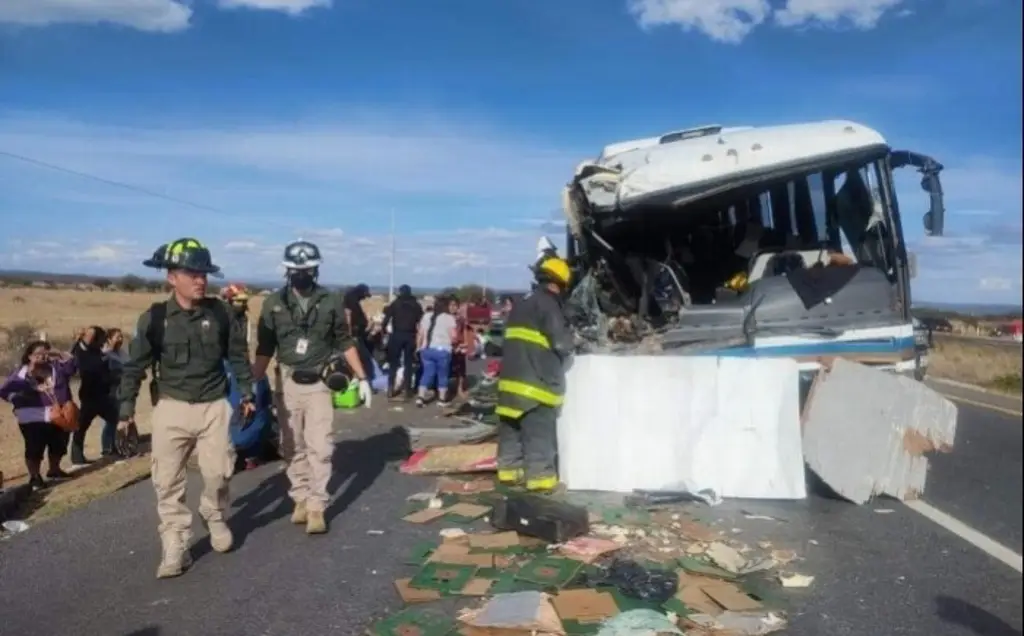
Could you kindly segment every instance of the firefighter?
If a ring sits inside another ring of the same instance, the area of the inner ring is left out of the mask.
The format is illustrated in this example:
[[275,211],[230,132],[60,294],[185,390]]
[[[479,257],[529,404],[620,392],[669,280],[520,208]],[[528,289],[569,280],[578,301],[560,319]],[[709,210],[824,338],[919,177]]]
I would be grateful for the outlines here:
[[507,321],[503,347],[503,359],[498,388],[498,405],[495,412],[500,418],[498,441],[498,480],[505,484],[517,484],[525,480],[527,489],[533,491],[550,491],[558,485],[556,419],[565,391],[565,366],[573,350],[573,338],[563,311],[563,300],[571,281],[571,271],[567,261],[550,256],[541,260],[533,269],[537,285],[534,290],[513,305]]

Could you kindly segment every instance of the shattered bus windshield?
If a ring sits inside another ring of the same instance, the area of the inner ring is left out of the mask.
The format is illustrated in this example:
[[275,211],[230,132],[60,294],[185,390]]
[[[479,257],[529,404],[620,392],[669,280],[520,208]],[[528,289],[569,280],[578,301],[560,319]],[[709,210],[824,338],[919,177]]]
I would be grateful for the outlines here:
[[[789,142],[780,134],[762,136],[774,142],[779,162],[744,171],[714,171],[702,166],[701,181],[686,178],[689,155],[707,163],[715,150],[734,160],[729,143],[739,138],[757,148],[757,129],[737,129],[731,134],[712,129],[709,139],[687,137],[660,143],[653,149],[621,144],[628,152],[601,160],[601,165],[582,166],[565,194],[570,253],[580,276],[569,303],[570,318],[581,337],[597,345],[625,348],[644,342],[653,349],[707,349],[754,344],[758,339],[773,336],[828,337],[910,324],[909,278],[913,275],[912,259],[906,250],[892,179],[892,166],[913,165],[925,173],[926,186],[938,191],[928,221],[941,234],[941,189],[938,185],[939,164],[908,152],[896,157],[878,136],[860,145],[824,149],[818,156],[807,152],[808,145],[795,129]],[[629,155],[644,154],[631,172]],[[660,159],[664,165],[656,174],[651,166]],[[636,183],[658,185],[643,192]]]

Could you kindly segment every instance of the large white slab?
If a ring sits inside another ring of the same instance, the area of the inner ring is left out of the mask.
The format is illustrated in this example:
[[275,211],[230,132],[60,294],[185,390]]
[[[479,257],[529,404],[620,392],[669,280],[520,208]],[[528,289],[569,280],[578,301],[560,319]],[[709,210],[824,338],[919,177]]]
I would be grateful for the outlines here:
[[807,464],[837,494],[857,504],[866,503],[877,495],[885,494],[900,499],[916,499],[924,493],[928,467],[927,452],[950,452],[954,444],[958,412],[954,403],[922,383],[911,378],[882,371],[851,361],[836,359],[829,370],[818,376],[809,398],[803,435]]
[[569,489],[629,492],[635,489],[684,489],[694,492],[708,487],[723,497],[778,499],[803,499],[806,494],[799,416],[798,366],[793,359],[754,359],[705,357],[578,355],[568,373],[566,401],[558,423],[560,477]]

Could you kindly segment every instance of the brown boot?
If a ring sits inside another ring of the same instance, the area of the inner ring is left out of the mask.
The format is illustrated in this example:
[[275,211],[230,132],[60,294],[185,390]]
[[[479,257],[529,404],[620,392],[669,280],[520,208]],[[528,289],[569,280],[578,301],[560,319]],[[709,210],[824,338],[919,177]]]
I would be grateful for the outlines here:
[[161,537],[162,549],[162,558],[156,573],[158,579],[174,578],[183,574],[192,564],[191,554],[186,543],[178,533],[168,532]]
[[326,521],[324,517],[324,512],[319,510],[309,510],[306,523],[306,533],[310,535],[323,534],[327,532],[327,528]]
[[307,509],[305,501],[295,501],[294,508],[291,517],[291,523],[298,525],[303,525],[307,523]]

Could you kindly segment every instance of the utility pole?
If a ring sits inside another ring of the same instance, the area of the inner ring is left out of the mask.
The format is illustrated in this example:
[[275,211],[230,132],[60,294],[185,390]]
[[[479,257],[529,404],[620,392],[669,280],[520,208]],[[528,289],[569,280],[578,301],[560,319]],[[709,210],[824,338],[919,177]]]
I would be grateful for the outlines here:
[[395,239],[396,228],[395,217],[395,212],[393,208],[391,211],[391,226],[390,249],[389,282],[389,290],[388,299],[389,303],[394,302],[395,268],[395,258],[396,254]]

